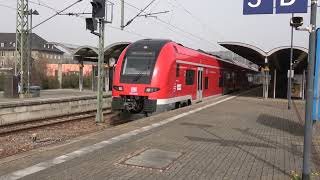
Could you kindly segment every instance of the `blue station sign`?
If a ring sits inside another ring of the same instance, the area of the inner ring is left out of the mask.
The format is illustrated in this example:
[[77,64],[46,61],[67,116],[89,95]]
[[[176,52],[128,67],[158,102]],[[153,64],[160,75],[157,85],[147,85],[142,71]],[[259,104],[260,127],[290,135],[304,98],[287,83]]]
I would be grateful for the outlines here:
[[275,1],[275,5],[273,4],[274,0],[244,0],[243,13],[244,15],[261,14],[273,14],[274,12],[274,6],[276,14],[291,13],[307,13],[308,9],[308,0],[277,0]]
[[313,110],[312,117],[314,121],[320,121],[320,76],[319,78],[320,74],[320,31],[318,28],[317,30],[317,41],[316,54],[315,71],[314,88],[314,93],[313,106]]
[[244,0],[244,4],[243,13],[244,15],[259,14],[273,14],[273,1],[269,0]]

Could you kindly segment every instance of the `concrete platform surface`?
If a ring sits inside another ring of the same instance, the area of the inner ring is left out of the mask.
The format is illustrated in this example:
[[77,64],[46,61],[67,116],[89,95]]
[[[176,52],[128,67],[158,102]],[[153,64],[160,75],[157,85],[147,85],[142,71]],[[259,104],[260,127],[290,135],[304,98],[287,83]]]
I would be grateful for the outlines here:
[[[161,114],[115,127],[86,137],[81,137],[67,143],[41,149],[0,160],[0,179],[13,179],[44,180],[78,179],[82,180],[95,179],[117,179],[122,180],[131,179],[135,180],[154,179],[173,179],[178,180],[193,179],[197,180],[212,179],[289,179],[293,172],[301,173],[302,165],[303,135],[302,114],[304,105],[300,102],[295,102],[295,108],[288,111],[286,101],[280,100],[264,100],[242,95],[237,97],[229,96],[220,97],[182,109]],[[312,169],[315,179],[319,179],[316,173],[320,171],[320,135],[315,132],[312,161]],[[153,164],[153,159],[161,158],[160,166],[166,168],[148,167],[143,164]]]

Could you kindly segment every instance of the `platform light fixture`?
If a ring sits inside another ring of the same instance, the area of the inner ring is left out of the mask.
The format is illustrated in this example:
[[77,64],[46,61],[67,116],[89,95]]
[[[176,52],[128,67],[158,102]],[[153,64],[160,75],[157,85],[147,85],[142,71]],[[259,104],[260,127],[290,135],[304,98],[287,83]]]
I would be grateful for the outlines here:
[[291,26],[297,29],[297,28],[301,27],[304,23],[303,17],[292,17],[290,22],[290,26]]

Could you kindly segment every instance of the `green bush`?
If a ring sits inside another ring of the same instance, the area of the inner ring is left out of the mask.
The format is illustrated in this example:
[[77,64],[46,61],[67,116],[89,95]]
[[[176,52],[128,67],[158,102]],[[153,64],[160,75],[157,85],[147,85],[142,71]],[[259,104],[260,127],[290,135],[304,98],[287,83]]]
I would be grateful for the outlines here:
[[89,76],[85,76],[83,81],[83,85],[84,89],[91,89],[92,87],[92,78],[90,74]]
[[44,89],[58,89],[59,87],[59,82],[57,78],[58,77],[44,77],[43,79],[42,77],[41,84],[41,88]]
[[62,88],[67,89],[75,89],[79,88],[79,75],[77,74],[64,74],[62,78]]

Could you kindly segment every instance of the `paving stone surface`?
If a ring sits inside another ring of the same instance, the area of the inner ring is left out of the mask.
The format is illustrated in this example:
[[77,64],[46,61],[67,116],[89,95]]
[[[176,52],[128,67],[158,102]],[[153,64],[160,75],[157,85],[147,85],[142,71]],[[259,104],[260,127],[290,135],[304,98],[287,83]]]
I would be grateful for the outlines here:
[[[301,173],[302,168],[304,103],[299,101],[295,101],[295,108],[288,110],[286,100],[265,100],[248,95],[244,95],[184,117],[160,127],[142,133],[128,139],[123,140],[90,153],[51,167],[23,178],[32,180],[39,179],[43,180],[48,179],[52,180],[71,179],[107,179],[122,180],[131,179],[135,180],[154,179],[169,179],[180,180],[193,179],[197,180],[226,179],[290,179],[293,172]],[[91,138],[92,140],[83,140],[69,146],[54,150],[50,150],[11,161],[0,165],[0,176],[38,163],[50,158],[72,151],[72,146],[79,149],[82,145],[91,146],[89,141],[96,142],[103,141],[111,137],[110,133],[116,133],[127,132],[133,129],[153,123],[160,122],[168,117],[186,112],[206,104],[205,102],[191,107],[153,117],[148,119],[130,123]],[[157,149],[163,151],[181,153],[178,159],[172,158],[169,168],[163,170],[125,165],[123,162],[148,149]],[[312,155],[312,165],[313,179],[320,179],[316,174],[320,169],[320,137],[319,132],[314,132]]]

